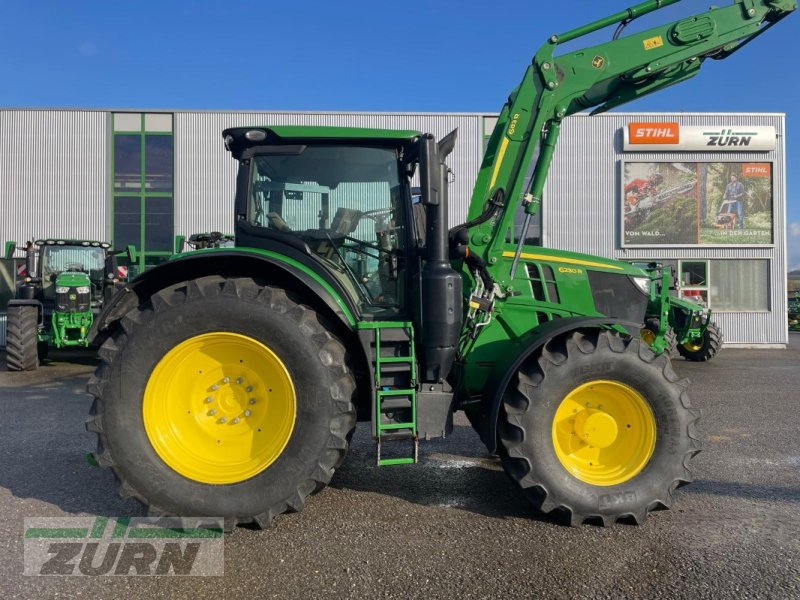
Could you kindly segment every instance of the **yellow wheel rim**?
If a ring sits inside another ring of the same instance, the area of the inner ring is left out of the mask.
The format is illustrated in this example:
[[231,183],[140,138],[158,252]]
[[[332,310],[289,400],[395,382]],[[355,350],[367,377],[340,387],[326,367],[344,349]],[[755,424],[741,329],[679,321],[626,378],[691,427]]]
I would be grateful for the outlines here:
[[648,345],[652,345],[656,338],[656,334],[651,330],[643,327],[640,331],[640,338]]
[[694,341],[688,341],[682,345],[687,350],[691,352],[698,352],[703,349],[704,342],[704,338],[699,338]]
[[564,468],[573,476],[583,482],[598,486],[610,486],[624,483],[632,479],[642,471],[652,456],[656,441],[656,422],[651,408],[644,398],[635,390],[626,384],[608,380],[596,380],[579,386],[570,392],[562,401],[556,411],[552,429],[552,439],[556,455]]
[[216,332],[195,336],[173,347],[156,365],[147,383],[143,403],[143,421],[148,438],[158,456],[173,470],[194,481],[211,484],[231,484],[249,479],[268,467],[281,455],[291,436],[296,418],[296,395],[291,377],[281,359],[267,346],[247,336],[228,332]]

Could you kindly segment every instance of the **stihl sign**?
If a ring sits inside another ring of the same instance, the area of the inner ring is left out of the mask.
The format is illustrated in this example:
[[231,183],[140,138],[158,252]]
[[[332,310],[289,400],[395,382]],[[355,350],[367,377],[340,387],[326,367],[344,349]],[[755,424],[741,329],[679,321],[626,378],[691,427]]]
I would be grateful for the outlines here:
[[674,122],[631,122],[623,131],[624,151],[697,151],[720,152],[760,152],[776,150],[776,137],[775,128],[770,126],[711,127],[699,126],[683,126]]
[[629,137],[631,144],[638,145],[650,144],[663,145],[670,144],[672,145],[680,143],[680,128],[678,123],[630,123],[628,127]]

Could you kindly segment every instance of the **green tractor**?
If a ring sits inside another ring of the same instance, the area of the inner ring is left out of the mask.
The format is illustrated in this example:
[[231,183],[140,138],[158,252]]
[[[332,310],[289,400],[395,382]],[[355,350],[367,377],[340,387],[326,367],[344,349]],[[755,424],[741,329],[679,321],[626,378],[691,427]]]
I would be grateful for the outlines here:
[[718,353],[723,341],[723,334],[718,325],[711,320],[711,310],[689,300],[679,298],[671,293],[676,291],[674,275],[671,267],[655,263],[633,263],[647,271],[650,277],[650,297],[644,325],[640,333],[642,339],[657,353],[667,352],[670,357],[679,355],[688,360],[701,362],[710,360]]
[[[104,242],[84,240],[48,238],[27,244],[25,251],[25,266],[17,283],[15,298],[9,301],[7,308],[6,341],[6,367],[11,371],[34,370],[47,355],[49,348],[88,347],[90,329],[96,314],[124,282],[124,270],[117,266],[115,257],[108,252],[110,245]],[[6,248],[6,258],[12,258],[17,245],[11,242]]]
[[789,297],[787,302],[788,314],[788,327],[790,331],[800,331],[800,291],[796,291],[794,295]]
[[[113,298],[93,324],[91,335],[104,340],[99,352],[102,362],[87,386],[95,401],[85,427],[99,436],[95,463],[113,469],[121,496],[139,499],[153,516],[223,516],[226,529],[243,522],[266,528],[281,512],[302,510],[308,496],[328,484],[345,457],[357,420],[369,422],[378,465],[412,465],[419,460],[419,441],[451,434],[454,410],[467,411],[488,450],[498,454],[506,472],[534,506],[571,524],[642,522],[650,511],[671,506],[675,488],[692,480],[687,464],[700,448],[694,428],[699,415],[665,353],[657,355],[638,336],[650,304],[652,280],[649,272],[623,261],[536,246],[527,242],[528,224],[538,208],[563,118],[593,106],[602,111],[694,76],[707,58],[724,59],[795,9],[795,1],[749,0],[585,49],[553,55],[558,45],[671,5],[675,0],[650,0],[604,19],[548,39],[503,108],[481,164],[466,223],[448,228],[448,157],[456,144],[456,131],[439,140],[420,131],[266,125],[225,129],[223,139],[238,167],[233,205],[236,247],[192,250],[144,273]],[[415,175],[420,183],[420,202],[411,200]],[[521,213],[526,221],[519,236],[514,222]],[[534,161],[530,184],[525,176]]]

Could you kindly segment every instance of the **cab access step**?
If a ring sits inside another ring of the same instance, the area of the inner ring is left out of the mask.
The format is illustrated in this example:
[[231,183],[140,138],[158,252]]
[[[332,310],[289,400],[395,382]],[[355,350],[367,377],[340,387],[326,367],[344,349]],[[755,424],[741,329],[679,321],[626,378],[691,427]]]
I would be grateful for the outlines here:
[[[373,435],[377,444],[377,466],[384,466],[416,463],[418,459],[417,400],[417,376],[413,326],[410,322],[398,321],[380,321],[359,323],[359,334],[363,347],[367,348],[373,372],[372,386],[373,398],[371,417]],[[382,458],[382,442],[411,441],[410,455],[394,456],[390,458]]]

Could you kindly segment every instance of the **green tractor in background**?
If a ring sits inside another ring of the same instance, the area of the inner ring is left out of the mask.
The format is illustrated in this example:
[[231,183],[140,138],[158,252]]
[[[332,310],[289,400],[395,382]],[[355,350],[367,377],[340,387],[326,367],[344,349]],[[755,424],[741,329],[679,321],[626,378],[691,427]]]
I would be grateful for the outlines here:
[[800,331],[800,291],[794,292],[794,297],[789,297],[787,302],[788,314],[788,327],[790,331]]
[[[20,271],[14,298],[7,303],[6,358],[8,371],[34,370],[47,355],[51,345],[57,348],[76,347],[89,347],[88,334],[96,314],[124,282],[126,276],[125,267],[118,267],[115,256],[109,253],[110,244],[98,241],[49,238],[26,244],[25,265]],[[12,258],[17,246],[13,241],[6,244],[6,258]]]
[[670,294],[677,289],[672,268],[658,263],[634,263],[650,275],[650,299],[646,313],[646,320],[640,334],[641,338],[658,354],[666,351],[670,357],[679,355],[688,360],[700,362],[708,361],[718,353],[723,341],[723,334],[718,325],[711,320],[712,312],[699,304]]

